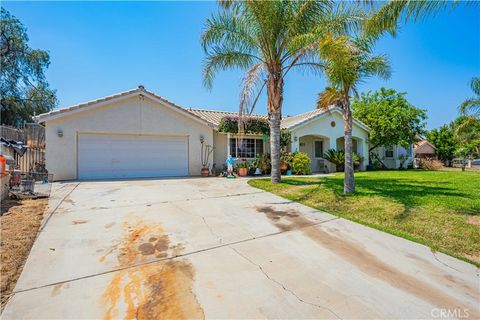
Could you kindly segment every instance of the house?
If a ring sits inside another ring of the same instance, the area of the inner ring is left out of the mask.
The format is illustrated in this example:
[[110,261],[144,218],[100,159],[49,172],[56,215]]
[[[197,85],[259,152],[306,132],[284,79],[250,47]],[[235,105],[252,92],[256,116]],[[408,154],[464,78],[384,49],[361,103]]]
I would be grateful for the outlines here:
[[414,145],[414,158],[418,159],[423,158],[429,158],[436,159],[436,150],[435,146],[426,140],[421,140]]
[[407,148],[400,146],[381,146],[376,148],[372,150],[372,156],[371,158],[372,164],[378,163],[382,165],[388,169],[392,169],[407,168],[408,166],[413,164],[413,144]]
[[[228,154],[238,158],[253,158],[259,153],[268,152],[269,148],[268,139],[260,135],[251,134],[245,135],[240,139],[236,135],[218,132],[218,124],[223,117],[237,113],[184,108],[140,86],[138,88],[88,102],[57,110],[37,116],[35,121],[46,124],[46,166],[56,180],[126,178],[200,175],[201,168],[201,136],[206,143],[216,146],[210,163],[224,164]],[[282,119],[282,128],[287,129],[291,132],[291,144],[287,147],[294,152],[305,152],[312,158],[312,172],[333,171],[335,166],[323,159],[323,152],[330,148],[343,149],[343,128],[341,111],[335,107],[328,111],[316,110]],[[362,171],[368,163],[368,127],[359,121],[353,120],[354,151],[363,156]]]

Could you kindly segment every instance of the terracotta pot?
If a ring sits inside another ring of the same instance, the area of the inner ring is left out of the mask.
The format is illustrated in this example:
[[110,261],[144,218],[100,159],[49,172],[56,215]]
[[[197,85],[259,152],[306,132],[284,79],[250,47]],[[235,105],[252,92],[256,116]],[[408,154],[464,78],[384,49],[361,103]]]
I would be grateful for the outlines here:
[[201,171],[201,175],[207,177],[211,174],[210,173],[209,168],[202,168]]
[[280,170],[286,170],[288,169],[288,165],[287,163],[282,161],[280,164]]
[[238,168],[238,175],[243,177],[246,176],[247,176],[248,172],[248,168]]

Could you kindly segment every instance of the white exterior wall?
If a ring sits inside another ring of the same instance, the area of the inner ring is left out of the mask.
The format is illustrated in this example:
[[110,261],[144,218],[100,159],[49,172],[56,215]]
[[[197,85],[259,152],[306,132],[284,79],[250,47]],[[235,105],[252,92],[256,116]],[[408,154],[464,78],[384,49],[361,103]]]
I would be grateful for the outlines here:
[[[290,130],[292,134],[292,140],[291,151],[296,152],[300,151],[299,144],[300,137],[310,135],[315,135],[325,137],[328,143],[324,143],[324,147],[323,145],[324,152],[329,149],[336,149],[336,142],[337,138],[343,137],[344,133],[343,120],[341,115],[337,112],[332,112],[332,113],[324,115],[302,125],[295,127]],[[358,140],[358,152],[364,159],[360,169],[364,171],[369,162],[368,151],[368,132],[366,130],[355,123],[353,123],[352,136]],[[335,166],[332,164],[328,164],[330,172],[335,171]],[[335,127],[331,126],[331,121],[335,121]]]
[[[389,158],[385,157],[385,147],[381,146],[374,149],[373,152],[376,153],[385,166],[389,169],[396,169],[400,168],[400,163],[402,162],[399,158],[401,154],[408,155],[407,150],[401,146],[393,146],[393,157]],[[409,164],[413,163],[413,146],[410,146],[410,154],[405,161],[403,166],[406,168]]]
[[[373,152],[378,155],[379,158],[388,169],[396,169],[400,168],[401,161],[399,158],[400,155],[403,154],[407,155],[409,153],[403,147],[399,146],[393,146],[393,157],[389,158],[385,157],[385,147],[381,146],[374,149]],[[410,156],[408,156],[404,163],[404,168],[406,168],[409,164],[413,163],[413,145],[410,145]],[[374,160],[376,159],[371,159]]]
[[[66,180],[77,179],[77,142],[78,134],[83,132],[96,133],[109,133],[167,135],[188,136],[189,168],[189,175],[199,175],[201,168],[201,151],[200,136],[204,136],[206,143],[213,144],[213,129],[176,111],[171,110],[155,101],[151,100],[147,97],[136,96],[117,102],[113,102],[91,110],[85,110],[55,119],[46,122],[46,164],[48,171],[54,174],[54,180]],[[63,138],[56,135],[60,129],[63,133]]]

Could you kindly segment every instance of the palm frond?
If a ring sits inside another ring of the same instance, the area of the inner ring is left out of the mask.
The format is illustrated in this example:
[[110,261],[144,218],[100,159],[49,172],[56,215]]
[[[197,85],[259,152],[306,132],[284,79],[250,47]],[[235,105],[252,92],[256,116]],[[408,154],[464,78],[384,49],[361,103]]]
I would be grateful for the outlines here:
[[437,13],[444,10],[454,8],[460,1],[456,0],[452,1],[438,0],[390,0],[389,2],[375,12],[366,22],[364,26],[364,29],[366,33],[372,36],[377,37],[386,31],[395,36],[398,25],[401,20],[406,21],[417,21]]
[[480,96],[480,77],[474,77],[471,79],[470,86],[471,88],[474,93],[478,96]]
[[480,115],[480,98],[478,97],[474,97],[476,98],[471,98],[467,99],[459,106],[459,110],[462,114],[466,115],[469,114]]
[[265,82],[265,71],[262,62],[254,65],[249,69],[246,72],[244,76],[243,81],[242,91],[240,96],[239,113],[240,118],[244,114],[249,114],[253,111],[254,107],[259,95],[258,92],[262,90],[264,86]]
[[211,88],[217,71],[231,69],[245,69],[250,67],[254,62],[258,61],[258,58],[248,53],[237,51],[231,50],[227,48],[219,46],[212,49],[210,53],[207,54],[205,59],[203,71],[203,78],[204,84],[207,88]]
[[316,105],[317,105],[317,109],[329,110],[331,106],[341,106],[342,104],[343,97],[341,92],[332,87],[326,87],[324,91],[319,94],[318,97]]
[[247,51],[253,54],[256,50],[257,43],[252,33],[253,33],[249,24],[245,19],[245,17],[236,17],[230,12],[221,12],[218,14],[213,16],[206,21],[201,37],[201,43],[205,52],[207,52],[209,47],[219,45],[228,46],[237,50],[243,51]]
[[378,55],[370,57],[362,63],[361,74],[362,77],[367,78],[373,76],[377,76],[385,80],[390,79],[392,71],[391,68],[388,57],[385,55]]

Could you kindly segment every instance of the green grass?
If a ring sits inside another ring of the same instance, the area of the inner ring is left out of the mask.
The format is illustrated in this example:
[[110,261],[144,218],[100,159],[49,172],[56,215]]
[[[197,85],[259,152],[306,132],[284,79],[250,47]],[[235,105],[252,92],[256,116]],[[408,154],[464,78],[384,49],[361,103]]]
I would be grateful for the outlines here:
[[329,213],[429,246],[435,251],[440,251],[480,266],[480,227],[473,224],[472,220],[480,221],[480,172],[424,171],[410,171],[380,171],[355,173],[357,193],[347,196],[343,195],[343,174],[338,173],[331,177],[317,178],[283,178],[280,184],[272,184],[269,179],[249,180],[250,185],[276,194],[286,198]]

